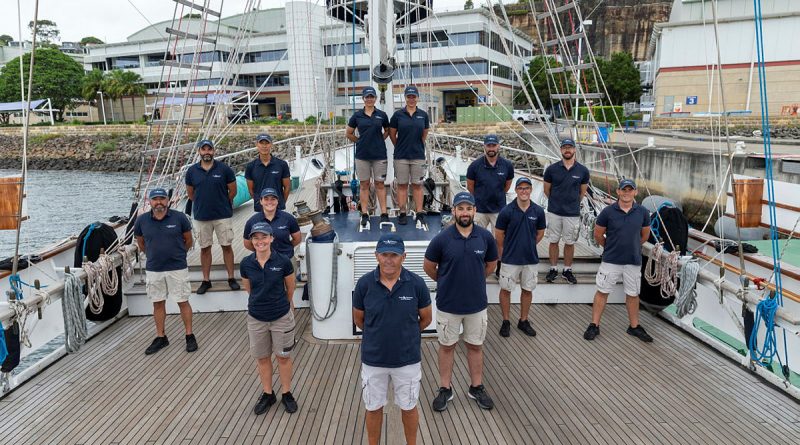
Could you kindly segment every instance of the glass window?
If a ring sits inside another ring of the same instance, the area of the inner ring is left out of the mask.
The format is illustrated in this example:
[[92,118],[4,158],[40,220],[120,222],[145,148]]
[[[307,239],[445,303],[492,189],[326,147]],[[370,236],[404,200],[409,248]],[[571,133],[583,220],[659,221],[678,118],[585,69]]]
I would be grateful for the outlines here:
[[139,68],[140,64],[139,56],[125,56],[121,57],[117,57],[112,59],[112,69],[122,69]]

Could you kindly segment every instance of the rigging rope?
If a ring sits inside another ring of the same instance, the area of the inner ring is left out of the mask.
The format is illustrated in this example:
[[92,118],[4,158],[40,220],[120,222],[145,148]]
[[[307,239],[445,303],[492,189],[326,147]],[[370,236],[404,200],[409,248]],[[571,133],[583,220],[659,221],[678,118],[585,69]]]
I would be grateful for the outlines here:
[[699,263],[694,257],[686,262],[680,270],[679,278],[680,284],[677,295],[674,302],[677,317],[681,318],[689,314],[693,314],[697,307],[697,303],[696,299],[697,295],[696,286],[698,274],[701,268]]
[[67,353],[77,352],[85,342],[88,337],[88,333],[86,317],[83,302],[83,294],[81,290],[81,280],[71,273],[65,273],[64,294],[62,298],[62,310],[65,332],[65,346]]

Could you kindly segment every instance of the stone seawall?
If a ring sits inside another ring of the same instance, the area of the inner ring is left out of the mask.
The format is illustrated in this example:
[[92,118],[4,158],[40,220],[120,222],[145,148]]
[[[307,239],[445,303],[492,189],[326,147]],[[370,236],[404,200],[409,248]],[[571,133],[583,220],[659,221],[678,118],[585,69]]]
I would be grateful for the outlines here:
[[[719,134],[720,128],[725,122],[719,117],[657,117],[652,120],[651,128],[655,130],[674,130],[702,134],[711,134],[713,128],[714,134]],[[780,138],[800,138],[800,116],[774,116],[769,119],[772,137]],[[761,131],[761,116],[730,116],[728,120],[729,133],[733,136],[753,136],[754,131]]]

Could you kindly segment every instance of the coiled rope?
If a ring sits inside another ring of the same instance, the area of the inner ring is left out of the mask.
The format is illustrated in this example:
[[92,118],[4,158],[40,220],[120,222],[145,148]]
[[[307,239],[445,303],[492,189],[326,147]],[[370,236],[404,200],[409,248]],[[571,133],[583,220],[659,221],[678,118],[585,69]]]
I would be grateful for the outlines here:
[[649,254],[644,273],[645,278],[650,286],[660,286],[660,295],[664,300],[675,296],[678,289],[678,252],[666,252],[663,248],[663,243],[660,242],[655,244]]
[[679,276],[680,280],[680,286],[674,304],[676,308],[676,315],[681,318],[689,314],[693,314],[697,307],[697,303],[696,299],[697,295],[696,288],[697,279],[700,269],[700,265],[696,259],[692,258],[686,262],[680,270]]
[[87,322],[83,302],[82,283],[80,279],[71,273],[65,273],[64,292],[62,300],[62,312],[65,330],[65,346],[67,353],[77,352],[85,342],[88,336]]

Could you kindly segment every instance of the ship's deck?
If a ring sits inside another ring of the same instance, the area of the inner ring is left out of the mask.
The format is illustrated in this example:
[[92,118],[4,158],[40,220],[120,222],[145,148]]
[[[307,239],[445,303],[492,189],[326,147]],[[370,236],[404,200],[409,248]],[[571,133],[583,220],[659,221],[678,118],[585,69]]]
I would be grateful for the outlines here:
[[[429,408],[437,386],[436,341],[424,340],[419,441],[425,444],[464,444],[709,443],[751,444],[761,442],[800,443],[800,409],[795,401],[665,322],[643,313],[642,321],[656,341],[647,345],[625,334],[627,319],[624,306],[609,305],[599,338],[589,343],[581,336],[591,312],[588,305],[534,306],[532,319],[540,335],[531,339],[514,329],[507,340],[496,335],[501,317],[498,306],[490,306],[490,329],[485,348],[485,385],[498,406],[492,411],[482,411],[465,394],[467,371],[463,347],[458,351],[454,373],[455,399],[445,413],[435,413]],[[173,344],[152,357],[142,354],[154,335],[151,317],[125,318],[94,338],[78,352],[59,361],[0,401],[0,436],[5,444],[249,444],[253,443],[336,444],[366,443],[360,388],[359,342],[324,343],[311,338],[309,310],[299,310],[299,342],[295,359],[294,392],[301,408],[295,415],[286,414],[280,404],[263,416],[255,416],[251,409],[260,391],[253,360],[249,357],[243,312],[195,314],[194,324],[201,350],[193,354],[185,353],[179,316],[168,316],[167,331]],[[392,405],[386,412],[383,443],[403,443],[399,411]],[[518,306],[512,306],[512,317],[518,314]]]

